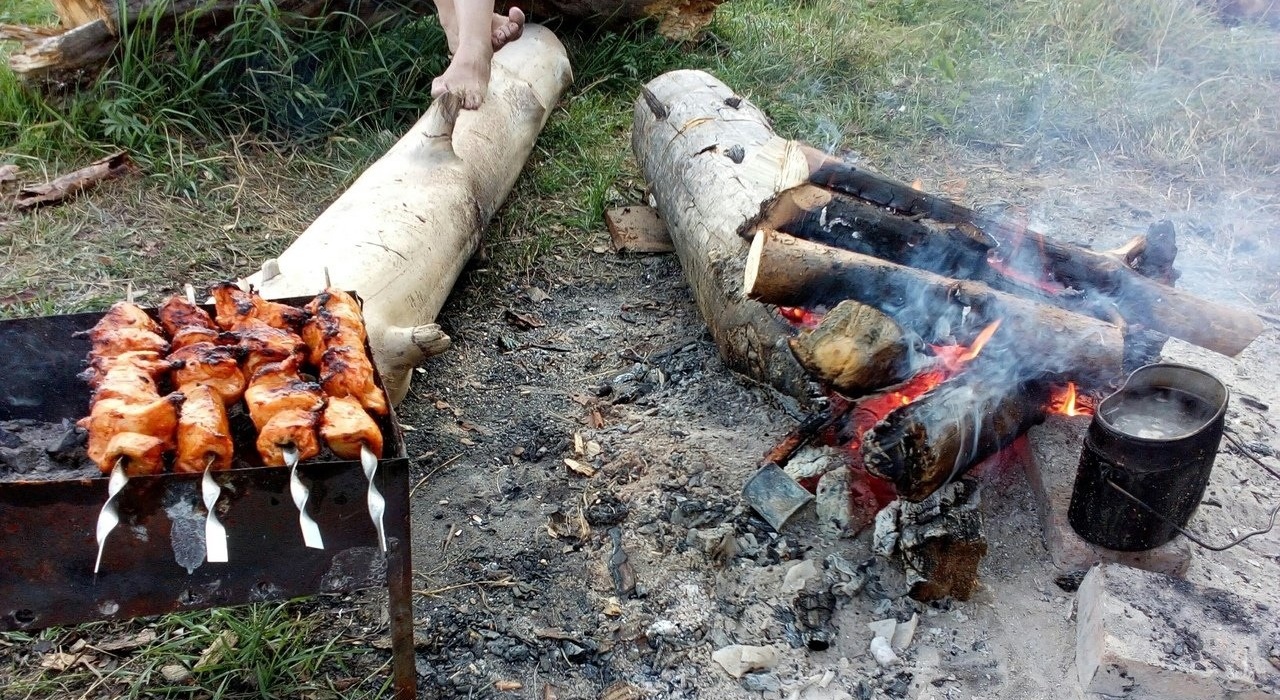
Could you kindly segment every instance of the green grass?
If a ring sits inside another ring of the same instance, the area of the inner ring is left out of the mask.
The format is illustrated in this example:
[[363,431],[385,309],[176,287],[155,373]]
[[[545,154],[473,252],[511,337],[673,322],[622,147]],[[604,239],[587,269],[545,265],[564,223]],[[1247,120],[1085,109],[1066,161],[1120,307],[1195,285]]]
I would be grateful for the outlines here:
[[[385,696],[389,688],[389,672],[384,661],[361,658],[369,654],[363,639],[321,629],[322,618],[295,604],[261,605],[168,615],[146,624],[117,625],[95,624],[72,630],[47,630],[36,635],[8,634],[9,642],[31,644],[43,640],[49,656],[61,653],[84,656],[94,671],[77,664],[40,670],[40,661],[48,656],[31,660],[28,672],[15,674],[3,691],[6,698],[94,697],[139,698],[207,698],[226,700],[257,698],[369,698]],[[110,643],[134,639],[140,634],[148,634],[152,640],[134,649],[110,650]],[[216,643],[223,653],[205,654]]]

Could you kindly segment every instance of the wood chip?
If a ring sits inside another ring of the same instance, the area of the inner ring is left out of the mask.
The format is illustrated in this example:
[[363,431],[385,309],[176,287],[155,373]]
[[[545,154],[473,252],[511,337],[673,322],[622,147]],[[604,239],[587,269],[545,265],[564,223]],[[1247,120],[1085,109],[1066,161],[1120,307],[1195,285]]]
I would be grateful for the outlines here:
[[192,675],[190,671],[180,664],[170,664],[161,667],[160,672],[163,678],[170,683],[183,683],[190,679]]
[[108,653],[132,650],[152,643],[157,640],[157,635],[154,629],[147,628],[134,635],[100,643],[93,645],[95,649]]
[[602,612],[609,617],[619,617],[622,613],[622,609],[619,601],[617,597],[609,597],[606,602]]
[[234,649],[239,637],[234,631],[224,630],[203,652],[194,666],[194,670],[200,671],[218,664],[224,659],[228,652]]
[[138,170],[125,152],[121,151],[104,158],[76,171],[59,177],[48,183],[28,186],[20,189],[15,197],[15,205],[18,210],[28,210],[41,206],[59,203],[82,192],[92,189],[103,181],[123,176]]
[[496,690],[503,692],[507,692],[519,690],[523,688],[523,684],[519,681],[511,680],[499,680],[494,683]]
[[577,460],[567,458],[563,461],[572,471],[583,476],[590,477],[594,476],[597,471],[595,467]]
[[580,433],[575,432],[573,438],[575,455],[581,456],[585,455],[585,442]]
[[64,652],[51,652],[42,656],[40,662],[41,667],[50,671],[61,672],[65,671],[78,664],[84,657],[79,654],[75,654]]
[[628,206],[608,210],[605,214],[605,221],[611,237],[614,249],[618,252],[649,253],[668,253],[675,250],[669,231],[655,209],[645,206]]

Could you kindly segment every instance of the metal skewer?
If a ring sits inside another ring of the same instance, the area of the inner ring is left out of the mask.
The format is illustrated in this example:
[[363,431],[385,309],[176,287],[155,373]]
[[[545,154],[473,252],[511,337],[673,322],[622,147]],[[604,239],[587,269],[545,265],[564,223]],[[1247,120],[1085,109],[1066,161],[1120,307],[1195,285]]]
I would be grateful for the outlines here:
[[201,481],[201,489],[203,502],[207,510],[207,516],[205,525],[206,557],[210,563],[225,563],[229,561],[226,530],[216,515],[216,506],[221,493],[221,485],[213,478],[211,469],[216,459],[216,455],[209,455]]
[[306,505],[309,498],[309,487],[303,483],[298,474],[298,468],[300,460],[299,453],[294,445],[289,445],[281,448],[286,465],[290,470],[290,493],[299,512],[299,521],[306,548],[324,549],[323,539],[317,524],[307,512]]
[[98,545],[98,551],[93,571],[95,575],[99,572],[107,538],[120,521],[118,506],[116,497],[127,483],[129,478],[125,471],[125,466],[128,461],[126,457],[122,456],[116,460],[110,475],[108,485],[108,496],[99,515],[96,528],[96,537]]
[[378,458],[367,445],[361,445],[361,464],[369,483],[367,495],[367,499],[369,514],[378,535],[380,547],[383,553],[387,553],[387,546],[384,521],[385,507],[385,499],[377,487],[375,478],[378,466]]

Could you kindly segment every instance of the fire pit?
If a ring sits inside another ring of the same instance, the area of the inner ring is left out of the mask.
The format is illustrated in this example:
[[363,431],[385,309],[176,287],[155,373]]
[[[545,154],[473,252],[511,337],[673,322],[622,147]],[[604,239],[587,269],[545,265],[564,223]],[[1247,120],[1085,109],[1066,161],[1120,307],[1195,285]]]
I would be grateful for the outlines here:
[[[388,551],[383,553],[366,504],[367,479],[359,461],[314,461],[301,464],[300,472],[311,488],[308,510],[325,536],[325,550],[304,548],[286,468],[244,467],[216,473],[223,492],[216,510],[227,531],[229,563],[206,563],[201,474],[167,474],[133,477],[118,498],[121,521],[108,542],[99,574],[94,576],[95,524],[107,494],[107,478],[60,478],[0,480],[0,631],[27,630],[99,620],[121,620],[139,616],[388,586],[396,698],[411,698],[416,694],[413,660],[407,458],[394,412],[378,420],[386,445],[375,478],[386,501],[385,524]],[[78,333],[90,329],[103,315],[88,313],[0,322],[0,422],[21,419],[57,424],[86,415],[90,389],[76,376],[83,368],[90,341]],[[296,307],[308,299],[283,300]]]

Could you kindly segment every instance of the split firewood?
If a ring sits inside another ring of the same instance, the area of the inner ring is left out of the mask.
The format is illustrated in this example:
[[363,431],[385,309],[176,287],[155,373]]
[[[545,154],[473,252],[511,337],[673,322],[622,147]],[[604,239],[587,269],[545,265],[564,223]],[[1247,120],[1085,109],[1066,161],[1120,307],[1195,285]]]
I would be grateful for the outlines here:
[[856,396],[897,383],[908,377],[911,371],[909,342],[896,322],[877,309],[858,302],[843,301],[823,317],[815,328],[800,331],[789,343],[798,360],[811,374],[847,395]]
[[971,329],[973,333],[999,320],[999,337],[1012,340],[1001,347],[1017,361],[1009,366],[1031,374],[1062,374],[1088,386],[1115,378],[1121,372],[1124,350],[1121,329],[1097,319],[999,292],[979,282],[952,279],[875,258],[806,241],[779,232],[762,229],[755,234],[745,268],[744,291],[749,298],[775,305],[809,307],[851,299],[875,306],[930,343],[958,330]]
[[61,176],[49,183],[24,187],[18,191],[15,201],[16,209],[27,210],[42,206],[58,203],[97,186],[102,181],[119,177],[132,173],[136,168],[126,153],[118,152],[71,173]]
[[810,168],[810,181],[914,217],[925,217],[941,223],[972,225],[996,241],[1000,252],[999,263],[1012,271],[1039,279],[1053,279],[1057,283],[1098,295],[1109,304],[1094,306],[1103,311],[1110,304],[1130,324],[1151,329],[1226,355],[1236,356],[1264,330],[1260,319],[1248,311],[1200,299],[1186,291],[1149,279],[1111,255],[1052,239],[1025,226],[1002,219],[984,216],[960,204],[916,190],[908,185],[839,160],[813,148],[803,146]]

